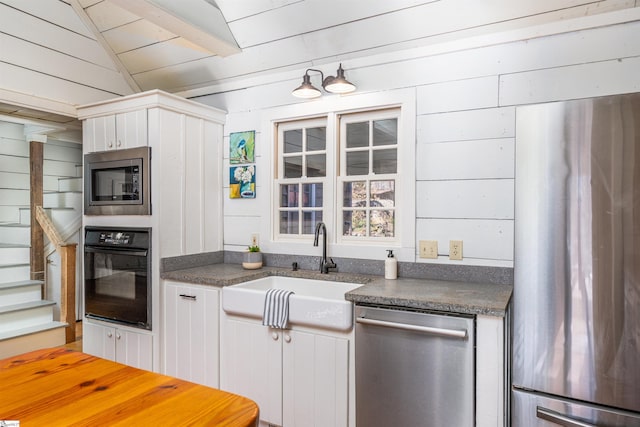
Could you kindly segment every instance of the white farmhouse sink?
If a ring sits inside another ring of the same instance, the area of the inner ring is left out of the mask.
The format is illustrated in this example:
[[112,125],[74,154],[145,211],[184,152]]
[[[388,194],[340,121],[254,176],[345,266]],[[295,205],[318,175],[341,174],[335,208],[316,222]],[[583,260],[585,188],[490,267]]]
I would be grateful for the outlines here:
[[328,329],[349,330],[353,327],[353,304],[344,298],[345,293],[361,286],[360,284],[288,277],[270,276],[222,288],[222,306],[225,313],[255,318],[262,318],[266,293],[268,289],[275,288],[294,291],[289,300],[289,324],[294,325],[302,325]]

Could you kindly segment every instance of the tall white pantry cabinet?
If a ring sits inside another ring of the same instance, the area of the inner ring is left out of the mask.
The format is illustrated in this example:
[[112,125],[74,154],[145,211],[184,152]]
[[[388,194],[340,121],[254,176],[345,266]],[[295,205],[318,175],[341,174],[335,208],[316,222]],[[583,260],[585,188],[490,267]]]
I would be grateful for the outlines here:
[[[109,328],[116,328],[130,334],[140,334],[142,339],[133,341],[145,344],[138,351],[144,360],[151,360],[152,371],[161,371],[161,307],[160,262],[162,258],[223,250],[222,231],[223,219],[222,190],[223,128],[227,112],[157,90],[146,92],[78,107],[78,118],[83,121],[83,153],[87,153],[147,146],[151,148],[150,173],[152,215],[83,216],[83,226],[136,227],[151,227],[152,287],[152,330],[148,331],[89,319],[83,319],[90,327],[84,330],[84,351],[102,357],[111,358],[103,337],[91,335],[98,333],[109,334]],[[119,352],[126,352],[126,348],[120,348]]]

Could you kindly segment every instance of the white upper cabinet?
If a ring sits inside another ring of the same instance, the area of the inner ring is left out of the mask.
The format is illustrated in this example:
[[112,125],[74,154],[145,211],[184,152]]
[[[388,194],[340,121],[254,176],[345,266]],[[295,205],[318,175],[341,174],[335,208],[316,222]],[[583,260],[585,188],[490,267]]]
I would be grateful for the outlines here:
[[88,119],[84,121],[84,152],[88,153],[130,148],[144,146],[148,145],[147,132],[147,109],[114,114]]

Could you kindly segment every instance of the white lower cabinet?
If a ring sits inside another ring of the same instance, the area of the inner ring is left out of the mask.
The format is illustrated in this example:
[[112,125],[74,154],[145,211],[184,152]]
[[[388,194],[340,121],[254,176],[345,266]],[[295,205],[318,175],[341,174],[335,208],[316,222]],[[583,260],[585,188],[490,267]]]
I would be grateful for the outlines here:
[[353,335],[305,329],[278,330],[263,326],[260,320],[227,316],[222,316],[221,371],[221,389],[249,397],[259,405],[261,425],[271,424],[284,427],[305,426],[349,426],[350,352]]
[[110,326],[93,322],[86,320],[83,324],[83,352],[99,357],[134,367],[151,371],[153,370],[153,338],[150,333],[136,332],[128,329]]
[[212,387],[219,387],[219,309],[220,291],[216,288],[164,281],[164,341],[163,373],[167,375]]

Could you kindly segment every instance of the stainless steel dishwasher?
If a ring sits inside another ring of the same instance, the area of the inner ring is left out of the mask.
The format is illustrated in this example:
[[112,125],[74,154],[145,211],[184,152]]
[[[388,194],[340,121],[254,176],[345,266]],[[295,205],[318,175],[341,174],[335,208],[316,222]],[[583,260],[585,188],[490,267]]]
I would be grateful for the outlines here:
[[356,309],[355,353],[356,365],[356,422],[359,427],[394,426],[461,427],[474,425],[475,411],[475,364],[474,360],[475,332],[473,315],[467,317],[364,306],[358,305]]

